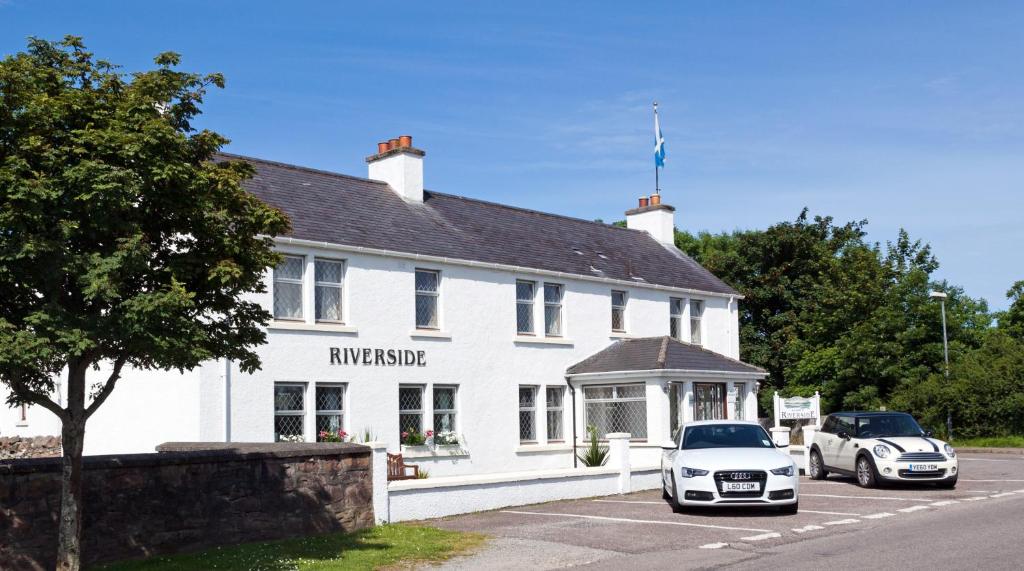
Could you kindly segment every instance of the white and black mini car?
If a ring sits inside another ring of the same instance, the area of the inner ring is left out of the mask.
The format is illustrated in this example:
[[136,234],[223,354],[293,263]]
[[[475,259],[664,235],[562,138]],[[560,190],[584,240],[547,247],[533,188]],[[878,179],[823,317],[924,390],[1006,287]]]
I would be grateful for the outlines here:
[[931,437],[931,433],[924,431],[910,414],[896,412],[838,412],[829,415],[815,435],[809,451],[809,474],[812,479],[822,480],[831,472],[855,477],[861,487],[873,487],[884,482],[931,482],[946,488],[955,488],[958,476],[958,461],[952,445]]

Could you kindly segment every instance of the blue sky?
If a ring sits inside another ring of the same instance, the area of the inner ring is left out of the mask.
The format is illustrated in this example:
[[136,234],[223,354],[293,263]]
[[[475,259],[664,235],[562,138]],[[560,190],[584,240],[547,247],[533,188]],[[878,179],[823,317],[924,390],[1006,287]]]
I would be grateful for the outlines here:
[[426,3],[422,2],[66,2],[0,0],[0,54],[23,49],[27,35],[56,39],[68,33],[84,36],[93,52],[130,70],[148,67],[154,54],[171,49],[184,55],[183,69],[226,74],[228,89],[210,94],[202,124],[232,138],[229,151],[365,176],[365,159],[378,140],[409,133],[426,153],[427,188],[590,219],[616,220],[653,186],[651,101],[659,100],[669,159],[662,176],[663,199],[677,207],[677,225],[690,231],[759,228],[795,217],[804,206],[842,221],[868,219],[871,240],[893,240],[899,227],[932,244],[942,265],[938,275],[1005,309],[1005,290],[1024,273],[1024,2],[698,2],[631,5],[593,2]]

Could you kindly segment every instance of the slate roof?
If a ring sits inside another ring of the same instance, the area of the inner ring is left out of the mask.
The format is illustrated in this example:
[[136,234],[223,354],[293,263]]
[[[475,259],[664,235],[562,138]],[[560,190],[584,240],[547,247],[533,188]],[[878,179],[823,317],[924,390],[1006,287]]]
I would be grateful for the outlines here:
[[673,370],[709,371],[768,374],[763,369],[722,355],[699,346],[679,341],[667,336],[621,340],[568,368],[567,375],[624,371]]
[[245,183],[245,188],[256,196],[286,213],[292,220],[291,237],[329,243],[459,259],[630,281],[639,285],[652,284],[726,294],[738,293],[676,248],[660,244],[645,232],[426,190],[423,204],[405,202],[383,182],[225,153],[217,160],[245,160],[254,166],[257,175]]

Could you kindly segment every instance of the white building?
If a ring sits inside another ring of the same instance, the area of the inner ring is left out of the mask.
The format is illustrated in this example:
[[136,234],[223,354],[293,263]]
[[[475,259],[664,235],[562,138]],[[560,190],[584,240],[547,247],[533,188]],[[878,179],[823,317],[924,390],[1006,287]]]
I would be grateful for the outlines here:
[[[765,372],[738,360],[738,293],[673,247],[674,209],[653,196],[626,213],[628,229],[423,190],[423,155],[405,136],[368,158],[369,177],[361,178],[243,157],[224,157],[252,162],[257,172],[247,189],[292,217],[293,233],[275,239],[286,260],[266,278],[268,292],[258,299],[275,317],[268,329],[268,342],[258,349],[263,370],[243,375],[232,362],[212,362],[188,373],[127,371],[108,401],[88,422],[86,454],[150,451],[164,441],[262,442],[290,436],[313,441],[322,429],[370,432],[434,475],[566,467],[573,466],[572,439],[585,440],[588,424],[603,434],[619,431],[632,433],[634,462],[651,463],[679,421],[709,418],[756,418],[755,388]],[[56,418],[39,406],[1,411],[0,435],[60,434]],[[408,429],[421,432],[432,429],[459,444],[405,447],[399,443]]]

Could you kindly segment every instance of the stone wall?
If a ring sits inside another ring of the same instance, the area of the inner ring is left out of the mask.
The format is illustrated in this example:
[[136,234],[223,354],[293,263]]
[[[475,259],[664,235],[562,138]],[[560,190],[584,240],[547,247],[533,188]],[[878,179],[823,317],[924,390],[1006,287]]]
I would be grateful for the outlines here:
[[[208,547],[365,528],[373,525],[371,449],[358,444],[235,444],[209,449],[209,445],[178,444],[161,446],[161,453],[85,457],[83,562],[96,563],[202,549]],[[60,458],[0,461],[0,569],[52,569],[55,557],[60,486]]]
[[13,437],[0,437],[0,460],[50,457],[56,457],[61,455],[61,436],[47,436],[25,437],[15,436]]

